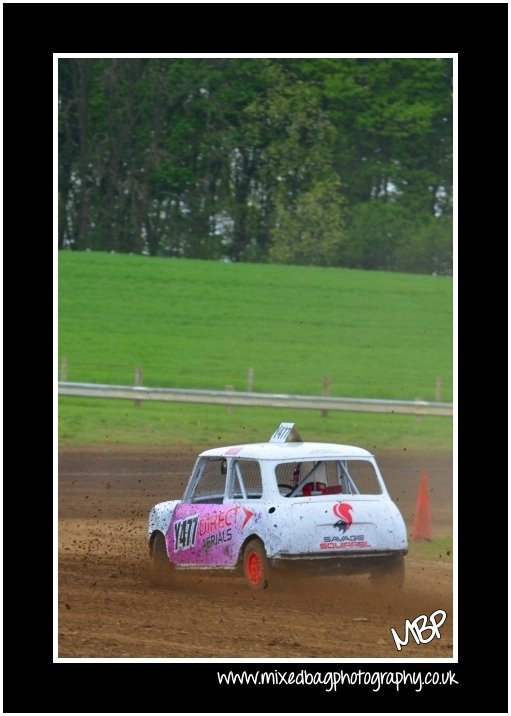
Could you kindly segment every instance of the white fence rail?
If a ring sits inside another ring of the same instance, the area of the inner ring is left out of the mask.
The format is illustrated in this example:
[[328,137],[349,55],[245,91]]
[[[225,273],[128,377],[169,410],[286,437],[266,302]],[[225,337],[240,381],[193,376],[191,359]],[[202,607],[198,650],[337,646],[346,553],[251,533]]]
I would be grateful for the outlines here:
[[139,401],[144,400],[212,404],[217,404],[231,406],[282,407],[298,409],[311,409],[325,411],[339,411],[408,414],[420,416],[453,416],[453,407],[451,403],[419,401],[410,401],[295,395],[195,389],[153,388],[138,386],[123,386],[68,382],[58,382],[58,395],[66,396],[127,399]]

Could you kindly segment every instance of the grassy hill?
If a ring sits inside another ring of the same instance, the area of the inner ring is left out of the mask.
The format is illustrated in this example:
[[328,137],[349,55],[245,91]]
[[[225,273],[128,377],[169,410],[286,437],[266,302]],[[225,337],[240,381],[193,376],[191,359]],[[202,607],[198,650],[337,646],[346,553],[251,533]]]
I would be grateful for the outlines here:
[[[321,394],[323,376],[330,376],[332,396],[434,400],[438,377],[442,382],[442,400],[452,401],[452,278],[353,270],[213,262],[98,253],[59,252],[59,366],[64,356],[68,359],[68,380],[133,385],[135,366],[142,366],[146,386],[247,389],[247,369],[254,369],[253,390],[261,392]],[[161,444],[174,439],[197,444],[216,431],[226,440],[240,440],[240,428],[257,433],[253,439],[265,439],[280,420],[296,420],[308,437],[349,440],[367,445],[370,427],[393,446],[407,440],[428,446],[451,445],[450,419],[332,413],[324,419],[313,411],[300,411],[300,420],[286,411],[238,408],[230,414],[225,407],[154,404],[135,408],[130,401],[103,401],[66,398],[60,400],[60,437],[63,442],[133,442]]]

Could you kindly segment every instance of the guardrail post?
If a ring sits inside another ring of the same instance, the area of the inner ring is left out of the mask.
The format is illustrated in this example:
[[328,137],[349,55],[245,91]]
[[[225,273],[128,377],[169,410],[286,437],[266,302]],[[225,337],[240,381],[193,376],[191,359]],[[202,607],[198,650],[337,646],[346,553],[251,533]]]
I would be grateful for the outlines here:
[[442,395],[443,381],[441,376],[436,377],[435,394],[435,401],[438,402],[442,402]]
[[65,382],[67,381],[68,369],[68,358],[65,356],[63,356],[61,361],[60,376],[60,380],[61,382]]
[[[330,397],[331,380],[331,376],[323,376],[322,389],[322,397]],[[329,413],[327,410],[321,410],[321,417],[327,417]]]
[[[143,368],[141,367],[135,367],[135,371],[134,384],[135,387],[139,387],[143,386]],[[135,407],[140,407],[141,403],[141,401],[139,400],[135,400],[134,403]]]
[[[234,409],[233,406],[228,404],[227,407],[227,413],[232,414]],[[226,385],[225,388],[226,391],[234,391],[234,386],[232,385]]]

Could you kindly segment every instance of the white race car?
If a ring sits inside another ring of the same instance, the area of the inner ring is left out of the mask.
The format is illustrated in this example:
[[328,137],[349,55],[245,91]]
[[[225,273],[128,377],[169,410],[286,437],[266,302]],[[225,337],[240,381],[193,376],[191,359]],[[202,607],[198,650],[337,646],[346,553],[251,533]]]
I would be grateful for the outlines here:
[[303,441],[293,423],[282,423],[268,442],[210,449],[199,455],[182,499],[162,502],[152,508],[149,515],[148,537],[152,566],[156,573],[169,572],[170,568],[187,569],[242,570],[252,589],[263,589],[270,585],[273,569],[289,567],[310,568],[333,574],[366,572],[377,585],[384,582],[400,588],[404,581],[404,557],[408,547],[405,523],[398,509],[389,496],[374,456],[362,448],[338,444]]

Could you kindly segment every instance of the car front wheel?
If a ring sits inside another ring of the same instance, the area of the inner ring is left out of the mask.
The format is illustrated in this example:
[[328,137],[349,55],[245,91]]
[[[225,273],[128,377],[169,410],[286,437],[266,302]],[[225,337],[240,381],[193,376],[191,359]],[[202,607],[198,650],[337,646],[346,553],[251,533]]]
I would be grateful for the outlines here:
[[246,546],[244,551],[243,564],[244,574],[251,588],[255,590],[263,590],[268,587],[270,574],[270,566],[262,543],[257,539],[252,539]]
[[166,549],[165,538],[161,532],[158,532],[154,537],[151,548],[151,573],[152,581],[158,584],[164,584],[168,583],[171,573],[171,564],[168,558]]

